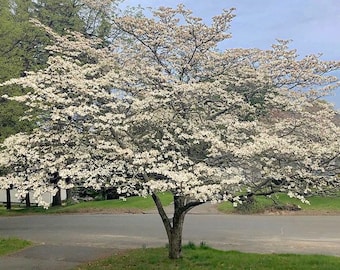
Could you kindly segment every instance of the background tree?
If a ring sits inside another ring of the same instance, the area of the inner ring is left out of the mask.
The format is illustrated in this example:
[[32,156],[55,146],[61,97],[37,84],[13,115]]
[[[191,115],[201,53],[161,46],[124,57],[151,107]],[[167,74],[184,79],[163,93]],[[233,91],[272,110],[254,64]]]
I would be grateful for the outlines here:
[[42,23],[48,26],[58,33],[60,34],[64,34],[68,31],[75,31],[83,33],[85,32],[85,21],[81,17],[81,9],[83,5],[80,0],[62,0],[60,1],[44,0],[33,1],[34,9],[31,17],[35,17]]
[[[47,37],[45,32],[29,23],[29,18],[36,18],[53,29],[60,34],[64,34],[70,31],[78,31],[92,37],[97,36],[105,40],[110,38],[110,30],[106,17],[115,9],[114,1],[104,1],[100,4],[94,5],[87,1],[69,0],[56,1],[46,0],[33,1],[31,0],[0,0],[0,83],[12,78],[25,76],[25,71],[37,70],[45,65],[49,54],[44,48],[52,42]],[[33,128],[38,119],[31,120],[23,119],[24,113],[30,109],[27,106],[14,100],[5,99],[0,97],[0,143],[9,136],[21,132],[30,132]],[[13,96],[21,95],[28,91],[21,87],[15,86],[0,87],[0,96],[4,95]],[[26,198],[27,205],[31,204],[28,192]]]
[[[239,194],[247,186],[249,194],[259,191],[258,187],[275,184],[281,191],[304,200],[303,192],[310,192],[309,187],[322,189],[330,184],[339,187],[334,178],[325,182],[325,174],[329,172],[331,155],[338,156],[339,128],[330,121],[335,114],[331,107],[318,105],[317,99],[337,87],[337,78],[325,74],[340,67],[340,62],[324,62],[311,55],[299,61],[294,51],[289,50],[285,41],[279,41],[271,50],[245,49],[231,49],[224,52],[217,51],[217,44],[231,36],[228,32],[233,10],[228,10],[213,18],[212,25],[208,26],[181,5],[176,8],[161,8],[154,11],[153,18],[125,16],[112,18],[111,27],[120,33],[110,46],[103,47],[101,41],[78,34],[60,36],[49,28],[38,23],[56,42],[47,48],[52,52],[45,69],[29,73],[26,77],[12,80],[4,85],[17,84],[34,89],[31,93],[13,98],[41,111],[45,118],[32,135],[20,134],[5,141],[3,155],[0,162],[9,166],[18,160],[21,153],[25,153],[29,164],[35,168],[30,171],[30,185],[43,205],[41,194],[47,190],[56,191],[55,187],[46,182],[47,176],[57,171],[60,177],[59,186],[67,186],[66,179],[72,179],[73,183],[98,189],[105,187],[118,187],[118,192],[143,196],[151,194],[161,217],[169,240],[169,257],[175,259],[181,256],[182,229],[186,213],[194,207],[207,201],[229,200],[236,204],[243,202]],[[170,191],[174,198],[174,215],[170,218],[166,214],[156,192]],[[12,179],[20,189],[22,181],[21,173],[13,171],[2,182]],[[316,154],[312,161],[307,161],[310,154]],[[324,129],[328,130],[326,137],[322,133]],[[307,137],[303,131],[310,129]],[[309,126],[298,123],[307,121]],[[308,110],[315,105],[316,111]]]
[[[25,76],[25,71],[37,70],[45,65],[49,55],[45,48],[51,42],[43,31],[29,23],[29,18],[35,18],[39,20],[44,24],[50,27],[59,34],[64,34],[68,31],[76,31],[92,37],[95,36],[108,40],[111,36],[110,28],[107,22],[107,17],[113,13],[116,6],[114,1],[104,1],[100,4],[92,5],[89,1],[73,0],[63,0],[59,1],[45,0],[34,1],[30,0],[0,0],[0,83],[15,77]],[[20,119],[28,108],[19,103],[0,98],[0,142],[12,134],[29,131],[33,125],[27,121],[20,121]],[[26,91],[17,86],[0,87],[0,96],[5,94],[10,96],[23,94]]]
[[[0,81],[3,82],[11,78],[22,76],[25,70],[31,69],[34,65],[34,52],[30,44],[31,42],[34,47],[34,37],[38,32],[43,33],[42,31],[28,24],[28,15],[27,11],[29,7],[27,5],[28,1],[23,1],[17,6],[13,1],[5,0],[0,0],[0,7],[1,18],[0,31],[1,42],[0,51]],[[20,131],[28,131],[31,127],[27,121],[19,121],[19,119],[27,108],[21,104],[14,101],[9,101],[4,99],[0,99],[1,104],[0,111],[0,141],[10,135]],[[19,87],[2,87],[0,90],[0,94],[15,95],[19,95],[24,93],[23,89]],[[32,34],[31,38],[28,38],[28,32]],[[24,11],[26,8],[26,14]]]
[[[28,23],[29,16],[28,13],[31,7],[29,1],[0,0],[0,82],[4,82],[8,79],[24,75],[24,71],[31,69],[35,66],[39,65],[37,58],[36,40],[38,36],[43,37],[45,36],[43,32]],[[11,135],[20,132],[28,132],[33,129],[33,124],[26,120],[21,120],[28,107],[15,101],[10,101],[0,97],[0,142]],[[0,95],[21,95],[26,92],[23,88],[16,86],[7,86],[5,87],[0,87]],[[10,188],[8,185],[7,190],[7,209],[11,208]],[[0,169],[0,176],[2,175],[1,168]]]

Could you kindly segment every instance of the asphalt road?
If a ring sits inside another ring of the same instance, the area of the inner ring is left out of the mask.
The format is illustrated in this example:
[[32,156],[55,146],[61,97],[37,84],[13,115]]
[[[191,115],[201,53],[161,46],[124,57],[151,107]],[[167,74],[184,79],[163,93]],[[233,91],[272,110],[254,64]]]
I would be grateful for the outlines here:
[[[166,235],[160,217],[156,214],[130,214],[112,215],[82,214],[80,215],[54,215],[11,217],[0,217],[0,236],[15,236],[35,242],[37,246],[15,254],[0,258],[0,269],[46,269],[43,263],[48,263],[50,270],[52,264],[60,263],[54,269],[67,269],[84,261],[107,255],[118,249],[163,246],[167,243]],[[326,254],[340,256],[340,216],[250,216],[228,215],[202,215],[188,214],[185,221],[183,236],[184,243],[191,241],[198,244],[203,241],[212,247],[225,250],[235,250],[260,253],[295,253]],[[35,259],[34,268],[29,268],[28,260]],[[2,268],[8,265],[13,268]],[[28,268],[21,268],[23,264]],[[16,267],[13,262],[19,263]]]

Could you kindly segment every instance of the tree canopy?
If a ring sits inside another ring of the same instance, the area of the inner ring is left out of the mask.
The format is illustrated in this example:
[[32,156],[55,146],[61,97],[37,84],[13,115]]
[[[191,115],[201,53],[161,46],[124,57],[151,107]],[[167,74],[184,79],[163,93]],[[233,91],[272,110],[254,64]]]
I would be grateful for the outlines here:
[[[340,142],[340,127],[335,121],[336,113],[330,105],[318,100],[339,85],[336,78],[326,74],[340,68],[340,63],[335,61],[321,61],[316,54],[299,59],[295,50],[289,49],[289,42],[280,40],[269,50],[251,49],[231,49],[219,51],[217,45],[222,41],[231,37],[229,31],[230,23],[234,16],[232,8],[213,18],[211,25],[207,25],[180,4],[177,8],[161,8],[153,11],[153,17],[123,15],[110,18],[110,26],[117,34],[107,47],[101,41],[76,32],[61,35],[37,21],[33,21],[39,28],[44,30],[54,42],[45,49],[51,53],[45,69],[29,73],[24,77],[11,80],[2,85],[17,84],[34,90],[24,95],[16,97],[2,97],[22,102],[41,111],[38,127],[32,134],[18,134],[5,140],[1,163],[14,169],[0,182],[2,186],[14,185],[24,192],[31,186],[43,206],[42,193],[56,188],[46,180],[57,171],[63,181],[59,181],[59,186],[81,185],[87,187],[118,187],[119,192],[144,196],[151,193],[161,216],[169,238],[169,257],[176,258],[180,257],[181,234],[185,214],[193,207],[207,201],[219,202],[226,199],[236,204],[243,201],[239,195],[266,194],[281,191],[305,201],[305,195],[317,189],[338,188],[338,180],[334,172],[339,160]],[[156,193],[169,190],[174,196],[175,213],[172,219],[168,218]]]

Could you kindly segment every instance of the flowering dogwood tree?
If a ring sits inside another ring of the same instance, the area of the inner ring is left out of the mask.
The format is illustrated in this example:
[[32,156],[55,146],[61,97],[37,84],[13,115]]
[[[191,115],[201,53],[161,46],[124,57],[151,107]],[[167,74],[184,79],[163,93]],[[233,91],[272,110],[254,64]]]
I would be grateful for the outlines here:
[[[334,123],[335,111],[328,105],[317,100],[338,86],[336,78],[325,74],[340,67],[340,62],[325,62],[313,55],[298,60],[295,50],[289,50],[287,41],[278,41],[271,50],[247,49],[229,49],[223,52],[217,50],[218,43],[231,37],[228,31],[234,10],[228,10],[213,18],[210,27],[181,5],[176,8],[161,8],[154,11],[152,18],[125,16],[112,18],[112,27],[118,34],[109,47],[102,47],[100,41],[88,39],[77,33],[61,36],[37,22],[55,41],[55,45],[49,47],[51,54],[47,67],[37,72],[29,72],[25,77],[9,81],[5,84],[19,84],[32,89],[26,96],[6,97],[21,101],[41,112],[37,130],[32,134],[19,134],[5,141],[1,163],[13,168],[10,174],[2,179],[2,185],[14,184],[22,191],[33,189],[41,200],[41,192],[56,188],[46,181],[50,175],[57,172],[61,179],[59,185],[81,185],[87,187],[117,187],[119,192],[143,196],[152,195],[166,230],[169,242],[169,258],[181,257],[182,230],[185,214],[194,207],[207,201],[217,202],[227,200],[242,204],[242,197],[236,195],[247,187],[248,194],[270,194],[279,190],[304,200],[303,194],[338,183],[332,173],[335,160],[339,157],[339,126]],[[174,198],[174,215],[169,219],[156,192],[170,191]]]

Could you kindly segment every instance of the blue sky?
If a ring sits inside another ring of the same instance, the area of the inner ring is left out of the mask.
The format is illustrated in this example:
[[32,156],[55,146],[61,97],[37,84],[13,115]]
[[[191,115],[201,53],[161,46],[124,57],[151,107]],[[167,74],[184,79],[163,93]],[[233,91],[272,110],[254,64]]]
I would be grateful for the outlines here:
[[[180,1],[172,0],[125,0],[124,5],[135,6],[139,4],[143,7],[150,7],[169,6],[174,7],[181,2],[188,8],[193,10],[195,16],[203,17],[208,24],[211,17],[220,13],[223,9],[236,8],[235,12],[236,16],[231,25],[232,39],[222,44],[222,49],[230,47],[255,48],[268,49],[278,39],[292,39],[291,48],[298,50],[298,54],[302,57],[309,54],[323,53],[322,59],[327,60],[340,60],[340,0],[209,0],[184,0]],[[340,109],[340,89],[338,89],[334,96],[327,98],[330,102],[334,103],[336,108]],[[340,78],[340,71],[335,74]]]

